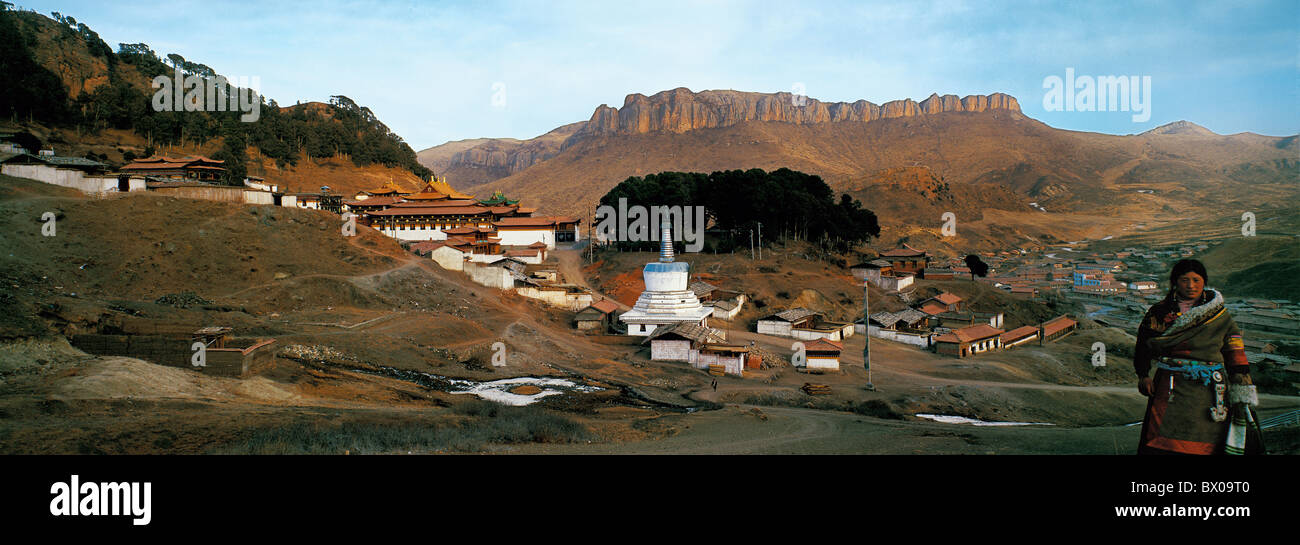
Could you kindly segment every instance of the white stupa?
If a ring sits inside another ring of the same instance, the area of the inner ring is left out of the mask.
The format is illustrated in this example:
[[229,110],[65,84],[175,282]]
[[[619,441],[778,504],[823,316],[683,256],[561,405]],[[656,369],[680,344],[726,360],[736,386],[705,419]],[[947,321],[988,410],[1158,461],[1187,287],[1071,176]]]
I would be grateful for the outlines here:
[[661,223],[661,252],[658,262],[647,263],[643,270],[645,289],[639,297],[633,308],[619,317],[627,326],[629,336],[649,336],[657,327],[682,323],[692,323],[707,326],[706,320],[713,310],[702,305],[693,291],[688,289],[689,275],[689,264],[684,262],[674,262],[670,223],[665,221]]

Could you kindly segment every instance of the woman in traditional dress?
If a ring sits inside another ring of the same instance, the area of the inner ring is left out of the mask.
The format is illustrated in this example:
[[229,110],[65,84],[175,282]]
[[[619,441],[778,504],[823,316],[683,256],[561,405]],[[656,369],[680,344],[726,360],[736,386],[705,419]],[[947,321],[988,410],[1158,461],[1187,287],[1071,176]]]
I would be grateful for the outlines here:
[[[1256,421],[1249,407],[1257,405],[1257,397],[1251,380],[1240,329],[1225,309],[1222,294],[1205,286],[1209,279],[1203,263],[1186,258],[1175,265],[1170,274],[1171,289],[1166,298],[1149,309],[1139,327],[1133,364],[1139,378],[1138,390],[1149,398],[1138,450],[1139,454],[1237,454],[1260,451]],[[1148,375],[1153,364],[1156,368],[1154,378]]]

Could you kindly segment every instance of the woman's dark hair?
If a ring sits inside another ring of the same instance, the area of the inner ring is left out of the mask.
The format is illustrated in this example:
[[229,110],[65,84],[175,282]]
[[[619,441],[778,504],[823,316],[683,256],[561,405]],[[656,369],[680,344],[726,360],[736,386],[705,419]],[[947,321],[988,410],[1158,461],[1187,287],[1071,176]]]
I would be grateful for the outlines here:
[[1184,259],[1177,262],[1172,269],[1169,277],[1171,289],[1177,285],[1178,278],[1189,272],[1193,272],[1201,276],[1204,281],[1205,285],[1209,285],[1209,278],[1204,265],[1200,261],[1193,259]]

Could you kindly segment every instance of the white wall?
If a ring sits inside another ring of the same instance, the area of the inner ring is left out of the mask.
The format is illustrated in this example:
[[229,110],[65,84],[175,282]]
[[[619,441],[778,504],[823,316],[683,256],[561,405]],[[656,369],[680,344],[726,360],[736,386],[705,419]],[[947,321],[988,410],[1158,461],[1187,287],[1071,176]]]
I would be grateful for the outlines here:
[[510,273],[510,271],[502,267],[496,267],[488,265],[482,265],[472,262],[466,262],[463,267],[463,271],[469,276],[471,280],[479,284],[500,289],[512,289],[514,286],[514,280]]
[[513,258],[529,264],[541,264],[543,261],[540,251],[537,255],[529,257],[527,256],[510,256]]
[[594,301],[591,293],[570,293],[562,289],[545,289],[523,285],[515,290],[520,296],[540,300],[549,305],[576,312],[588,306]]
[[551,228],[530,229],[498,229],[497,234],[500,239],[502,245],[525,246],[538,242],[542,242],[546,244],[548,249],[555,249],[555,238],[554,233]]
[[655,339],[650,341],[651,345],[651,359],[658,361],[692,361],[691,353],[690,341],[677,339]]
[[[797,328],[791,328],[791,336],[796,339],[805,340],[825,339],[833,341],[838,341],[842,340],[842,329],[838,329],[829,331],[822,331]],[[847,327],[851,330],[851,325]]]
[[439,228],[429,228],[421,227],[417,228],[397,229],[393,227],[386,227],[378,230],[382,233],[390,237],[401,240],[414,241],[424,241],[433,240],[438,241],[448,239],[447,235]]
[[443,246],[430,252],[431,259],[447,270],[463,271],[465,263],[465,253],[447,246]]
[[723,365],[725,374],[739,376],[743,376],[743,372],[745,355],[741,354],[736,356],[728,356],[711,353],[707,353],[694,350],[696,354],[695,362],[692,367],[707,370],[710,365]]
[[730,311],[725,311],[720,308],[714,307],[712,316],[724,320],[731,320],[743,309],[743,303],[737,305]]
[[760,320],[757,324],[757,333],[787,337],[791,337],[791,323],[781,320]]
[[26,178],[54,185],[76,189],[85,193],[96,194],[108,192],[116,192],[118,181],[116,177],[87,176],[82,171],[74,169],[57,168],[49,165],[29,164],[13,164],[0,166],[0,173],[12,176]]
[[1039,334],[1035,333],[1025,338],[1008,344],[1004,344],[1002,348],[1008,348],[1038,340],[1038,335]]
[[806,367],[809,369],[834,370],[839,370],[839,363],[838,358],[808,356],[806,359]]
[[869,330],[869,336],[922,347],[929,347],[931,335],[927,334],[922,335],[897,331],[893,330],[883,329],[877,326],[871,326]]
[[266,205],[270,205],[274,204],[273,194],[268,192],[256,190],[247,190],[243,192],[243,202],[250,204]]
[[658,326],[657,324],[644,324],[628,323],[627,326],[628,336],[650,336]]

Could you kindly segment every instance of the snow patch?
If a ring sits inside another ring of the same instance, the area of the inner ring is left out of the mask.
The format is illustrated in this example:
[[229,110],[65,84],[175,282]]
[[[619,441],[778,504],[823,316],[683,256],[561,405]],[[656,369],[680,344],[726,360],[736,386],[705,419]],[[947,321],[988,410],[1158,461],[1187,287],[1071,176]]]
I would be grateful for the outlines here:
[[952,415],[915,414],[914,416],[924,418],[943,423],[958,424],[971,424],[977,426],[1016,426],[1039,425],[1045,425],[1050,426],[1055,424],[1047,423],[1017,422],[992,422]]
[[[447,379],[453,386],[464,390],[448,392],[454,394],[472,394],[482,399],[512,406],[524,406],[534,403],[544,397],[562,394],[567,391],[590,392],[603,390],[598,387],[581,385],[565,379],[551,378],[521,377],[487,382],[480,382],[458,379]],[[526,395],[511,393],[509,389],[520,385],[532,385],[543,389],[538,394]]]

